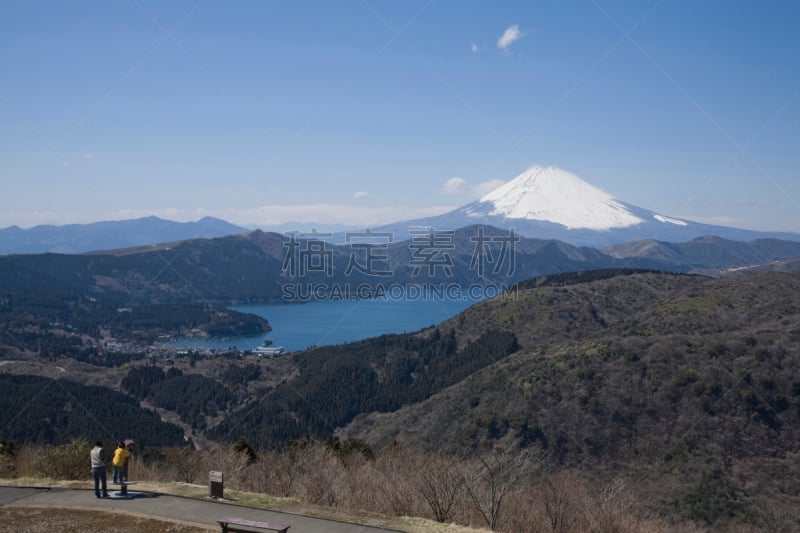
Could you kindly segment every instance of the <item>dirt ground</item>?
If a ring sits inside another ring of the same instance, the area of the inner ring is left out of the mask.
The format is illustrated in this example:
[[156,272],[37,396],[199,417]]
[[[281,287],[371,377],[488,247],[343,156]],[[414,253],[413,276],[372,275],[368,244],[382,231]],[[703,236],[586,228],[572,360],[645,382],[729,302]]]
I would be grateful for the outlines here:
[[181,522],[150,518],[123,513],[96,510],[76,509],[24,507],[6,507],[0,507],[0,532],[31,533],[50,533],[54,532],[71,533],[151,533],[156,531],[174,533],[205,533],[219,529],[208,526],[195,526]]

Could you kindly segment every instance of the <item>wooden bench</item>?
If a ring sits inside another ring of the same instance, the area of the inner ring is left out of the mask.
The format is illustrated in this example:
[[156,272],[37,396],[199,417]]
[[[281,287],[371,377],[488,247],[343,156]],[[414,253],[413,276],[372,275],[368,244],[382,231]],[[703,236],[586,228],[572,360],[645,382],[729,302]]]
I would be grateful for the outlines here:
[[250,528],[273,531],[281,533],[286,533],[290,526],[289,524],[279,523],[272,523],[255,521],[237,518],[225,518],[217,520],[220,525],[222,533],[239,532],[250,533],[252,529],[240,529],[235,526],[244,526]]

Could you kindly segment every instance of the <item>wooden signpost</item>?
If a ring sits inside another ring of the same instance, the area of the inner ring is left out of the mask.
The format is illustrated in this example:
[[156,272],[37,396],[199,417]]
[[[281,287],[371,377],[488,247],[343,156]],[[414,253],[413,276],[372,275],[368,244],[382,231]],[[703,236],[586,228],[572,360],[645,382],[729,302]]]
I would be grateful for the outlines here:
[[222,499],[223,497],[223,473],[220,471],[209,471],[209,495],[210,497]]

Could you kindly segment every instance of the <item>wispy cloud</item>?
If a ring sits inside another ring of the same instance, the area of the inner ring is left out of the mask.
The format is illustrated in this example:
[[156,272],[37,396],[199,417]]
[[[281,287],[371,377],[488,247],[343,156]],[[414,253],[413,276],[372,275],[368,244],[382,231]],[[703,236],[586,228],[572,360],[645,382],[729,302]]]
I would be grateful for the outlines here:
[[467,189],[467,183],[465,179],[458,177],[454,177],[449,179],[443,184],[441,188],[442,192],[448,195],[453,196],[461,195],[465,193]]
[[520,30],[518,25],[510,25],[504,32],[497,42],[497,48],[506,52],[510,46],[524,35]]
[[472,42],[470,48],[472,52],[472,53],[476,53],[480,50],[479,46],[476,43]]
[[464,197],[470,200],[476,199],[504,184],[505,181],[497,179],[490,180],[473,185],[470,185],[464,178],[454,177],[447,180],[441,187],[441,191],[445,194],[451,196]]
[[354,194],[353,199],[358,200],[362,200],[367,198],[370,196],[368,192],[363,191],[359,191]]

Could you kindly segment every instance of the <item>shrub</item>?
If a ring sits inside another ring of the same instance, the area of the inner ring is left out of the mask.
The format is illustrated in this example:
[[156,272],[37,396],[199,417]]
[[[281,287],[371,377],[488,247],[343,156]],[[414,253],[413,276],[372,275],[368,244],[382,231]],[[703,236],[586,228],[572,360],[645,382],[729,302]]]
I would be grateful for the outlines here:
[[58,446],[47,446],[42,449],[39,455],[33,462],[33,471],[37,476],[55,479],[64,479],[69,480],[80,479],[88,477],[90,470],[90,453],[91,447],[87,441],[74,440],[69,443]]

